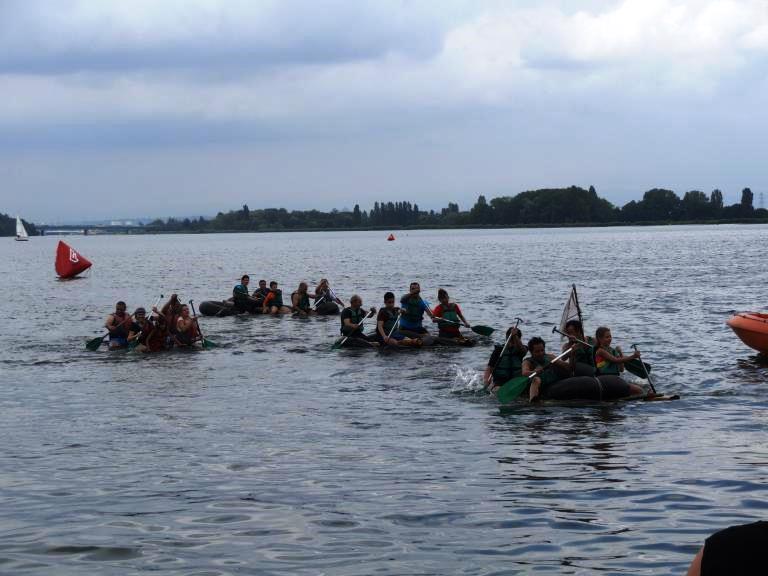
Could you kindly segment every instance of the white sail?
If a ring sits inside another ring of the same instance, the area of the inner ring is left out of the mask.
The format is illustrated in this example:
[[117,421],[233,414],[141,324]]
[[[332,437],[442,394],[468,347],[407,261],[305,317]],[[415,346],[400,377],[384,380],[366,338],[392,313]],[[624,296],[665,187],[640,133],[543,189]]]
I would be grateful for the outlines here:
[[16,240],[28,240],[28,234],[26,230],[20,217],[17,216],[16,221]]

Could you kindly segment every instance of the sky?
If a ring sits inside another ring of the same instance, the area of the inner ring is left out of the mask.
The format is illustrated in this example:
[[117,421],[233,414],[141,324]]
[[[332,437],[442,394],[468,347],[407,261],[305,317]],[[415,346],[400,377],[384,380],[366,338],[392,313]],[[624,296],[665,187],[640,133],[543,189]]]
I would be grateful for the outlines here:
[[768,188],[764,155],[768,110],[768,1],[764,0],[354,0],[130,0],[0,0],[0,210],[35,222],[158,216],[210,215],[242,206],[297,209],[370,208],[375,200],[409,200],[424,209],[438,209],[453,201],[468,209],[481,193],[489,198],[537,188],[594,185],[601,196],[620,206],[656,186],[677,191],[722,189],[727,203],[737,202],[744,186],[758,193]]

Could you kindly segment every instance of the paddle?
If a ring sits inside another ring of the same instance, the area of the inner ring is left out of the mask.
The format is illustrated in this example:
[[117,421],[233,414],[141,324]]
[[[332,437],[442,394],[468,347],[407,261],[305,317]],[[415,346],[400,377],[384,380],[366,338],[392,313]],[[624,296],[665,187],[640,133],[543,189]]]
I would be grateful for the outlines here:
[[[541,371],[537,373],[535,372],[528,376],[522,376],[516,377],[506,382],[497,392],[497,396],[500,401],[505,404],[510,402],[517,398],[525,389],[528,385],[529,381],[541,373]],[[570,347],[552,360],[548,365],[544,367],[542,371],[547,369],[554,365],[554,363],[571,353],[571,348]]]
[[[493,328],[488,326],[480,325],[473,325],[469,328],[477,334],[485,336],[490,336],[496,330]],[[459,322],[443,318],[443,317],[436,316],[435,319],[439,321],[461,326],[463,323]]]
[[386,345],[386,340],[390,340],[389,339],[399,324],[401,315],[402,315],[402,310],[400,310],[397,316],[396,321],[393,325],[386,338],[385,343]]
[[[86,342],[86,349],[90,351],[94,351],[98,350],[104,341],[110,334],[109,330],[107,333],[101,336],[91,339]],[[125,323],[133,317],[131,315],[127,315],[126,319],[121,322],[121,323],[116,325],[115,327],[119,326]]]
[[325,300],[326,295],[324,294],[321,298],[317,299],[312,307],[313,310],[316,310],[318,305],[324,300]]
[[[651,365],[636,358],[628,362],[624,363],[625,368],[634,375],[640,378],[646,378],[651,369]],[[595,345],[567,334],[561,331],[554,325],[552,332],[557,333],[594,349]]]
[[503,347],[496,362],[492,368],[490,373],[489,384],[483,388],[488,388],[492,379],[492,375],[498,366],[501,361],[510,341],[512,336],[516,333],[517,328],[522,321],[522,319],[518,317],[515,317],[516,323],[513,329],[509,333],[506,339]]
[[[636,359],[643,370],[644,376],[647,380],[650,386],[651,390],[654,395],[657,395],[657,393],[652,380],[649,373],[650,367],[646,368],[646,364],[638,359]],[[636,351],[638,351],[638,348],[636,344],[632,344],[632,348]],[[635,374],[633,371],[632,373],[641,377],[641,375]]]
[[190,298],[189,303],[192,309],[193,315],[194,320],[199,333],[202,344],[203,349],[210,349],[219,346],[214,342],[205,338],[202,331],[198,321],[196,312],[193,301]]
[[[334,342],[331,349],[334,350],[341,348],[350,336],[351,335],[347,335],[341,337]],[[361,330],[365,320],[372,316],[372,312],[368,312],[363,318],[360,322],[358,328],[354,331],[356,332]]]

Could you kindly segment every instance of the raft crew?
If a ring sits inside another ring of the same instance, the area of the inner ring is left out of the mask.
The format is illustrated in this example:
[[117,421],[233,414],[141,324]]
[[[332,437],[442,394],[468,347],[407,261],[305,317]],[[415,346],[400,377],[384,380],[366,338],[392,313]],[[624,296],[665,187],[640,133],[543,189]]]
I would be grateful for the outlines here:
[[437,321],[439,331],[437,335],[441,338],[448,338],[459,341],[466,341],[467,339],[460,333],[459,326],[463,324],[467,328],[471,327],[463,315],[461,310],[458,304],[450,301],[449,295],[445,289],[439,288],[437,295],[439,304],[433,309],[432,314]]
[[522,363],[529,349],[522,343],[522,331],[516,327],[509,327],[506,333],[505,345],[495,345],[485,370],[483,378],[485,387],[491,393],[495,393],[505,383],[511,379],[522,375]]
[[595,361],[595,340],[591,337],[584,335],[582,323],[578,320],[573,319],[568,321],[565,326],[565,331],[569,338],[562,346],[562,352],[571,347],[573,352],[570,358],[573,364],[573,376],[593,376],[596,374]]
[[369,311],[362,308],[362,298],[358,295],[353,295],[350,299],[350,306],[346,308],[342,311],[340,316],[341,324],[340,330],[341,334],[349,338],[368,343],[368,344],[378,346],[375,336],[370,337],[365,334],[362,329],[362,325],[364,320],[368,315],[377,312],[373,306]]
[[274,315],[279,314],[289,313],[293,310],[289,307],[284,305],[282,296],[282,292],[278,287],[278,282],[272,280],[269,285],[270,293],[264,298],[263,313],[265,314],[269,313]]
[[177,346],[184,347],[191,347],[199,337],[199,332],[196,325],[196,319],[191,317],[189,308],[186,304],[181,306],[181,311],[180,315],[177,319],[176,326],[176,333],[174,336],[174,341]]
[[132,317],[126,313],[126,303],[122,301],[118,301],[115,307],[115,311],[107,317],[104,326],[109,331],[109,349],[112,350],[127,347],[130,327],[129,323],[132,323]]
[[308,293],[308,286],[306,282],[301,282],[296,291],[292,293],[291,298],[292,308],[294,315],[304,317],[316,314],[315,310],[311,308],[310,300],[310,296],[315,296]]
[[[570,374],[572,369],[570,363],[562,360],[558,360],[553,363],[554,355],[546,353],[544,340],[538,337],[534,337],[529,340],[528,345],[530,355],[523,360],[521,375],[526,376],[535,375],[532,379],[529,389],[529,402],[536,402],[545,391],[548,386],[556,382],[561,378],[558,369],[563,373]],[[548,367],[553,364],[552,368]]]
[[400,320],[400,331],[407,336],[418,338],[423,335],[427,335],[428,331],[422,326],[423,314],[425,313],[435,321],[433,314],[426,302],[420,297],[420,286],[418,282],[412,282],[408,293],[402,296],[400,302],[403,309]]
[[391,292],[384,293],[384,307],[379,310],[377,317],[376,337],[381,345],[402,346],[420,346],[422,343],[421,339],[415,338],[410,338],[399,332],[397,327],[401,317],[401,309],[395,306],[395,295]]

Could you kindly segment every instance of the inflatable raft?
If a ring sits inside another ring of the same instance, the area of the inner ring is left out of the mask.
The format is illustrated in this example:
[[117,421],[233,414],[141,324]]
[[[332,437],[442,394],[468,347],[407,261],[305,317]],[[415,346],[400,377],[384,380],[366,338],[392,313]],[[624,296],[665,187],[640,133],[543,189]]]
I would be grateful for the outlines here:
[[768,354],[768,314],[753,312],[743,312],[735,315],[728,319],[726,323],[730,327],[743,343],[757,351],[764,354]]
[[611,375],[604,375],[600,376],[576,376],[557,381],[545,387],[541,395],[547,400],[579,400],[602,401],[611,401],[629,397],[631,393],[629,384],[619,376]]

